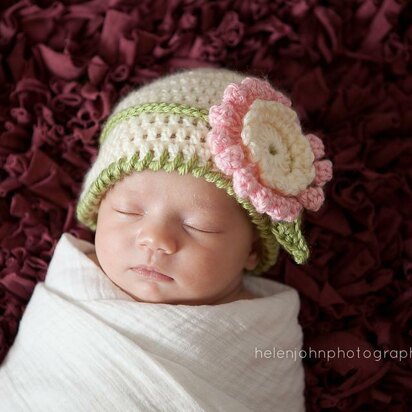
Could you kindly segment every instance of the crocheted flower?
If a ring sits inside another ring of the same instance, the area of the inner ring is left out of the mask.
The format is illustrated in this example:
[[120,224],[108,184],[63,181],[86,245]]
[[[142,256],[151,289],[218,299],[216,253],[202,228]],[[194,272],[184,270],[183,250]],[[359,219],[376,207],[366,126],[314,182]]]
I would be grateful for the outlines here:
[[275,221],[292,221],[296,219],[303,208],[315,211],[319,209],[324,201],[323,185],[332,178],[332,164],[328,159],[320,160],[324,155],[324,145],[318,137],[312,134],[304,135],[295,111],[290,108],[291,101],[281,93],[273,89],[268,82],[253,78],[246,78],[239,84],[230,84],[225,90],[222,103],[211,107],[209,113],[209,121],[211,128],[207,139],[216,167],[227,176],[232,176],[234,192],[241,198],[249,200],[259,213],[266,213]]

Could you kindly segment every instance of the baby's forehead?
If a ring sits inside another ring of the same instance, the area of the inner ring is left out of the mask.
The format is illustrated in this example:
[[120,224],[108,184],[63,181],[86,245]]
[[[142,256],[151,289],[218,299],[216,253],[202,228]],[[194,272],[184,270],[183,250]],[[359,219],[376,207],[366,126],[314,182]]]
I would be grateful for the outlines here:
[[129,200],[147,198],[145,199],[156,198],[170,200],[178,198],[191,205],[203,209],[228,208],[239,207],[236,201],[223,189],[219,188],[213,183],[207,181],[201,177],[196,177],[191,174],[180,174],[174,171],[173,172],[145,170],[141,172],[135,172],[125,177],[119,181],[112,187],[113,195],[119,196]]

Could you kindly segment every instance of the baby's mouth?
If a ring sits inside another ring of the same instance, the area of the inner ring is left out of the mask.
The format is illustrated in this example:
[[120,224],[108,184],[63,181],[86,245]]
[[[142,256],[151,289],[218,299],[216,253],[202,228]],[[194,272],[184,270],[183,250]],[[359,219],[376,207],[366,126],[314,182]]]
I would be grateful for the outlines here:
[[140,266],[132,267],[131,270],[141,278],[148,280],[159,281],[173,281],[174,279],[170,276],[164,274],[152,267],[143,265],[138,265]]

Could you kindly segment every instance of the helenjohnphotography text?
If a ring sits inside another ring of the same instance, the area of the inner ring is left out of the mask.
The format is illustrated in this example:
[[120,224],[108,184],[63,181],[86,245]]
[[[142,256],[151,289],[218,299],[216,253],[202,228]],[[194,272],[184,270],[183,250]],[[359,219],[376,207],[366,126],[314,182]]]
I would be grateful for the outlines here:
[[314,349],[310,347],[306,349],[283,349],[274,347],[270,349],[266,348],[261,348],[255,347],[255,358],[260,359],[293,359],[294,361],[302,359],[324,359],[328,361],[335,359],[351,359],[358,358],[373,359],[376,361],[380,361],[386,359],[396,359],[401,361],[408,358],[412,358],[412,347],[409,347],[409,350],[404,349],[400,350],[390,349],[376,349],[372,350],[368,349],[363,349],[359,347],[352,349],[343,349],[339,347],[332,349]]

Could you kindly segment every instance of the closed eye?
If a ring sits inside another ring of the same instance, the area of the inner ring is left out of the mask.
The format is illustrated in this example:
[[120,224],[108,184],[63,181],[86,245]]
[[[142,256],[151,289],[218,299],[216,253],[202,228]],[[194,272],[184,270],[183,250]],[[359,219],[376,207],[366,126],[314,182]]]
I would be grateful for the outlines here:
[[117,212],[121,214],[133,216],[143,216],[143,213],[136,212],[132,212],[124,211],[115,209],[113,209]]
[[203,233],[206,233],[215,234],[220,232],[209,230],[199,229],[199,228],[186,224],[184,224],[185,227],[191,230],[192,230]]

